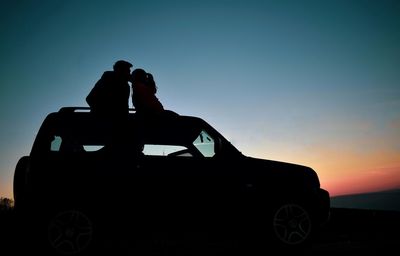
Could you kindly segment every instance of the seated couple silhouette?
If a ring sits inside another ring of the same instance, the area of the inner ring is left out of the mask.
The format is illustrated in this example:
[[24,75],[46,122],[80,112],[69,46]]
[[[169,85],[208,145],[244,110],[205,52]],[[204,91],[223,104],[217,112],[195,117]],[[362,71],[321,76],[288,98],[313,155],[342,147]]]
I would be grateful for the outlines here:
[[[142,137],[146,130],[150,128],[166,122],[178,114],[169,110],[165,110],[162,104],[156,96],[157,88],[153,75],[140,68],[134,69],[131,73],[132,64],[123,60],[118,60],[113,66],[113,71],[105,71],[86,97],[86,101],[90,107],[90,110],[93,115],[101,120],[100,125],[110,125],[111,136],[106,148],[110,149],[113,152],[134,152],[138,155],[142,155],[143,145]],[[142,125],[128,126],[129,106],[130,97],[135,111],[135,119]]]
[[105,71],[101,77],[94,86],[86,98],[86,101],[90,107],[91,111],[96,114],[114,119],[125,119],[129,112],[129,102],[131,87],[132,89],[132,94],[131,98],[132,104],[136,111],[136,114],[143,117],[154,117],[167,114],[177,114],[173,111],[165,110],[162,104],[156,96],[157,88],[153,75],[140,68],[135,69],[131,72],[133,65],[129,62],[122,60],[118,60],[114,65],[112,71]]

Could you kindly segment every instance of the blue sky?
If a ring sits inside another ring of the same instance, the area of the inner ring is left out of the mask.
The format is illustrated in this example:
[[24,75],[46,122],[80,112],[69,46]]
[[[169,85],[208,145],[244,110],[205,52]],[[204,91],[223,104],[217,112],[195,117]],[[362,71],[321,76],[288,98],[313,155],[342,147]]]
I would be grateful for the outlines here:
[[19,157],[28,154],[37,131],[45,116],[63,106],[86,106],[85,97],[104,71],[111,69],[115,60],[124,59],[154,74],[159,89],[158,96],[165,107],[181,114],[200,116],[214,126],[245,154],[257,157],[304,164],[313,167],[319,175],[323,185],[334,194],[342,194],[400,187],[400,38],[400,1],[341,1],[218,1],[70,1],[64,0],[44,1],[7,1],[2,2],[0,21],[0,128],[0,196],[12,197],[12,176]]

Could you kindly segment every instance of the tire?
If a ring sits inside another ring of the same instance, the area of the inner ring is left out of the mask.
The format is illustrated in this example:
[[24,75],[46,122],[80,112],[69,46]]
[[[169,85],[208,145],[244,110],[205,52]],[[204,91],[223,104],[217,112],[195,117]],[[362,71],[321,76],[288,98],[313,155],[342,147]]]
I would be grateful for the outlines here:
[[278,204],[262,216],[259,223],[260,225],[252,230],[253,234],[251,237],[252,242],[248,243],[254,248],[256,252],[255,254],[266,255],[270,254],[275,251],[278,251],[283,253],[299,255],[306,254],[311,247],[314,230],[314,226],[312,212],[303,204],[292,201],[286,201],[288,202]]
[[15,210],[19,212],[23,211],[26,205],[27,201],[27,171],[29,167],[29,157],[27,156],[23,156],[25,157],[20,158],[16,166],[13,179],[13,186],[14,206]]
[[82,255],[82,253],[86,253],[93,243],[94,226],[92,220],[83,211],[72,209],[58,211],[48,222],[47,229],[47,238],[51,249],[60,255]]
[[275,211],[272,222],[273,222],[273,231],[274,237],[279,243],[286,247],[293,247],[300,246],[307,243],[311,239],[313,226],[312,222],[312,218],[310,212],[306,208],[299,204],[293,203],[287,203],[289,204],[284,204],[279,207]]
[[89,215],[80,209],[70,208],[64,208],[60,209],[39,209],[36,213],[31,213],[29,217],[30,219],[27,231],[27,240],[30,251],[41,254],[48,255],[69,255],[78,256],[89,255],[92,253],[94,241],[94,234],[95,234],[93,222]]

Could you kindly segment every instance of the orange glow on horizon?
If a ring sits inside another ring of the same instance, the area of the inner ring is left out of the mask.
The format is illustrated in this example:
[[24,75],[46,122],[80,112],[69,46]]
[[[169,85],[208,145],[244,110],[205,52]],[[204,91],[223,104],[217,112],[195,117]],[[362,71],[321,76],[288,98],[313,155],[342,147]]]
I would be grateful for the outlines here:
[[3,197],[8,198],[13,200],[13,192],[12,183],[8,183],[1,181],[0,184],[0,197]]
[[[315,170],[320,180],[321,187],[329,191],[330,195],[333,196],[374,192],[400,188],[400,169],[399,154],[397,150],[380,147],[370,148],[363,150],[360,145],[358,148],[340,147],[319,144],[313,145],[298,145],[279,143],[280,144],[261,145],[255,150],[250,150],[246,155],[251,155],[266,159],[281,161],[308,166]],[[247,144],[242,147],[246,149]]]
[[327,180],[321,179],[321,187],[322,187],[329,191],[330,195],[333,196],[364,193],[373,192],[400,188],[400,167],[395,167],[391,168],[380,168],[373,170],[365,170],[363,175],[360,171],[358,175],[350,174],[346,177]]

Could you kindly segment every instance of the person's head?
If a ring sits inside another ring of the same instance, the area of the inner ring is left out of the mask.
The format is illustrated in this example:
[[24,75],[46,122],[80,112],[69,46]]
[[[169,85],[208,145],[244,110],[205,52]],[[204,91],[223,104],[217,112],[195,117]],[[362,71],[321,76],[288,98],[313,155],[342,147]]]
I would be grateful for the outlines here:
[[120,76],[125,80],[128,81],[130,77],[130,70],[133,66],[132,64],[126,61],[122,60],[119,60],[114,64],[113,68],[114,72]]
[[132,84],[138,83],[142,83],[145,84],[147,79],[147,74],[145,70],[140,68],[136,68],[138,69],[133,70],[131,74],[131,80]]

